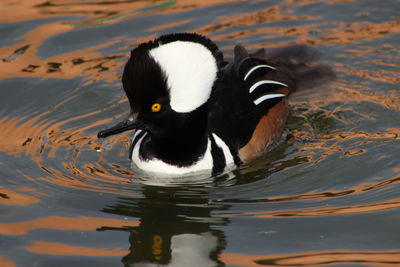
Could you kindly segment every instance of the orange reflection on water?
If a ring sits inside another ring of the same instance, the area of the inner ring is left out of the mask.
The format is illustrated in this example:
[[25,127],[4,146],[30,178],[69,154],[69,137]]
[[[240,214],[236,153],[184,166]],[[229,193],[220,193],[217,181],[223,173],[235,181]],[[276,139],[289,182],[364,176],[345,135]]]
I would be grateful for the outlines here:
[[[292,0],[282,4],[278,4],[266,9],[251,13],[241,14],[234,17],[220,17],[219,21],[211,25],[206,26],[196,30],[203,34],[208,34],[213,33],[213,39],[218,40],[239,39],[256,35],[265,36],[257,38],[265,40],[261,45],[262,47],[273,46],[277,46],[292,43],[300,43],[324,46],[328,45],[351,44],[362,41],[385,37],[392,34],[398,34],[400,31],[400,21],[390,21],[379,23],[356,22],[352,23],[348,23],[331,21],[327,22],[321,21],[321,17],[315,16],[298,16],[292,15],[293,11],[290,6],[297,5],[302,5],[306,2],[296,1],[291,4]],[[219,31],[236,26],[253,26],[259,24],[278,21],[293,21],[292,25],[285,27],[280,27],[264,25],[256,28],[246,29],[226,34],[218,34]],[[275,39],[271,44],[268,39],[278,38],[294,37],[294,40],[277,43]],[[260,44],[246,45],[249,48],[260,48]],[[297,21],[310,22],[304,25],[299,25]],[[316,3],[322,1],[312,1]]]
[[[78,188],[84,188],[100,192],[121,193],[121,188],[115,187],[109,187],[113,184],[119,185],[122,184],[129,184],[134,183],[127,178],[133,175],[131,171],[121,166],[113,164],[112,168],[119,173],[117,174],[112,174],[101,166],[92,164],[85,164],[82,169],[75,166],[74,163],[63,163],[62,165],[66,168],[62,171],[57,170],[54,168],[42,165],[38,166],[43,170],[49,174],[49,176],[38,177],[34,180],[46,182],[65,187]],[[31,179],[28,175],[26,179]],[[132,191],[128,193],[132,196]]]
[[135,227],[139,225],[139,221],[124,220],[107,218],[89,217],[85,216],[75,217],[50,216],[27,221],[20,222],[14,223],[4,223],[0,224],[0,235],[26,235],[29,231],[37,229],[54,229],[68,231],[93,231],[101,227],[116,227],[120,228],[125,227]]
[[[366,92],[360,89],[359,87],[354,89],[342,86],[338,86],[339,91],[335,94],[336,100],[342,103],[347,103],[368,102],[373,103],[384,107],[390,109],[400,111],[400,97],[397,92],[393,91],[394,92],[386,91],[385,94],[374,92]],[[399,82],[388,80],[387,78],[383,78],[386,79],[381,82],[393,83],[395,84]],[[356,70],[346,70],[350,74],[356,72]],[[371,79],[372,76],[366,75],[364,76],[370,76],[367,78]]]
[[[84,26],[90,23],[103,24],[117,21],[122,18],[126,19],[128,17],[136,15],[147,14],[157,11],[157,14],[163,13],[182,12],[190,9],[199,8],[226,3],[226,0],[200,0],[170,1],[166,0],[162,1],[100,1],[92,0],[88,1],[66,0],[49,1],[45,2],[41,0],[20,1],[4,0],[1,7],[4,14],[0,20],[7,23],[47,18],[57,16],[86,16],[89,18],[80,19],[79,23],[74,23],[80,26]],[[240,2],[243,0],[238,0],[230,2]]]
[[[8,141],[0,143],[0,151],[15,155],[22,153],[34,156],[33,160],[40,163],[41,159],[40,155],[46,148],[50,158],[55,156],[59,148],[63,146],[73,147],[76,146],[87,146],[94,150],[100,149],[101,145],[94,133],[84,136],[80,134],[84,131],[100,125],[105,125],[114,119],[112,118],[94,121],[90,124],[85,125],[76,130],[60,130],[64,125],[71,122],[93,116],[104,111],[102,110],[87,113],[57,122],[51,121],[42,122],[42,118],[55,110],[59,106],[69,101],[73,101],[73,99],[65,99],[60,103],[55,103],[51,109],[32,118],[24,118],[4,117],[0,118],[0,138]],[[122,141],[116,138],[111,138],[107,140],[111,143],[117,143]],[[112,106],[106,108],[111,108],[115,105],[119,105],[127,100],[122,99]],[[44,136],[47,141],[43,142]]]
[[35,253],[53,255],[63,255],[86,256],[94,256],[111,257],[115,256],[116,257],[120,257],[125,255],[129,253],[129,251],[125,249],[121,248],[92,248],[80,246],[69,245],[61,243],[50,242],[40,241],[35,241],[32,245],[25,247],[28,252]]
[[89,16],[89,19],[99,19],[104,17],[121,13],[126,13],[127,10],[136,10],[142,8],[149,7],[148,1],[86,1],[66,0],[48,1],[38,0],[22,1],[4,0],[1,7],[4,12],[0,20],[8,23],[53,17],[66,16]]
[[[74,51],[54,56],[44,60],[37,55],[37,48],[47,39],[51,37],[72,30],[71,26],[58,23],[50,23],[45,25],[39,26],[27,34],[21,37],[22,40],[27,40],[17,46],[4,47],[0,48],[0,54],[7,55],[0,62],[0,69],[3,69],[0,73],[0,79],[5,79],[19,77],[59,78],[60,79],[70,79],[81,76],[88,76],[92,79],[99,79],[110,82],[115,81],[118,76],[116,70],[124,63],[117,63],[116,59],[127,55],[102,56],[97,50],[117,43],[118,41],[112,40],[103,44],[89,48]],[[28,47],[24,51],[17,56],[16,55],[21,47]],[[88,82],[91,79],[87,78]]]
[[[320,134],[311,137],[309,132],[298,130],[291,131],[292,135],[300,140],[302,139],[309,138],[314,141],[305,143],[298,149],[300,151],[309,153],[304,157],[308,157],[310,162],[316,164],[334,153],[341,152],[343,156],[353,156],[368,151],[361,147],[373,143],[393,142],[395,140],[400,140],[399,129],[395,128],[391,128],[386,132],[379,132],[371,133],[359,131],[355,132],[340,132],[325,134]],[[350,144],[345,142],[350,140],[354,141]],[[318,155],[316,159],[312,159],[314,155]]]
[[[0,119],[0,127],[3,131],[0,131],[0,138],[3,140],[7,140],[7,142],[2,142],[0,146],[0,151],[12,154],[17,154],[23,152],[30,154],[35,154],[28,150],[25,146],[33,141],[37,142],[41,140],[37,136],[36,130],[41,130],[34,127],[32,127],[32,123],[27,123],[24,125],[20,125],[21,119],[4,117]],[[38,120],[34,120],[33,123],[34,123]],[[37,147],[40,147],[39,143]]]
[[337,190],[332,190],[320,192],[311,192],[297,195],[285,196],[270,197],[257,200],[259,202],[283,202],[292,201],[315,200],[321,200],[326,199],[346,196],[351,195],[363,194],[369,191],[387,187],[396,184],[400,184],[400,176],[395,176],[395,177],[374,183],[371,182],[361,183],[353,187],[347,188],[341,191]]
[[[400,21],[386,21],[388,22],[377,23],[375,24],[362,22],[364,23],[357,22],[351,23],[335,22],[338,27],[334,29],[327,29],[321,30],[319,32],[327,36],[315,38],[309,38],[309,42],[315,44],[329,43],[336,44],[351,44],[356,43],[360,41],[370,40],[378,38],[382,38],[389,34],[396,34],[400,32]],[[326,25],[332,24],[331,22]]]
[[336,251],[322,251],[318,252],[314,251],[301,253],[289,254],[263,255],[248,255],[236,253],[224,253],[220,255],[220,259],[226,264],[237,266],[259,267],[266,266],[321,266],[343,264],[360,264],[372,266],[393,266],[396,264],[400,264],[400,251],[360,251],[338,250]]
[[[129,167],[125,167],[114,164],[111,166],[113,171],[118,172],[114,175],[97,163],[93,164],[88,163],[78,167],[79,156],[82,151],[92,151],[102,157],[103,153],[95,152],[101,150],[103,146],[98,140],[94,133],[87,135],[82,135],[83,131],[90,129],[98,125],[105,125],[114,119],[99,120],[76,130],[60,130],[66,123],[88,117],[101,112],[101,110],[68,119],[58,122],[47,121],[44,123],[39,123],[44,115],[52,111],[50,110],[30,119],[20,118],[0,118],[0,138],[8,141],[0,144],[0,151],[8,153],[17,156],[21,154],[31,155],[31,160],[35,161],[42,170],[46,172],[50,176],[35,177],[33,178],[22,173],[18,174],[29,180],[36,182],[43,181],[67,187],[84,188],[105,192],[113,190],[95,182],[102,182],[116,184],[121,184],[132,183],[128,178],[132,176],[132,172]],[[65,168],[61,171],[46,165],[47,158],[56,158],[58,151],[62,148],[69,150],[74,150],[69,160],[60,164]],[[107,138],[108,147],[121,143],[128,147],[130,142],[128,137],[123,135]]]
[[[0,138],[4,138],[8,142],[3,142],[0,146],[0,151],[15,155],[22,153],[33,156],[32,160],[41,161],[40,152],[43,152],[44,146],[45,144],[47,149],[50,149],[49,154],[54,155],[59,148],[66,143],[64,141],[79,143],[82,145],[87,145],[95,149],[100,145],[93,141],[97,138],[93,136],[85,137],[79,135],[72,131],[67,132],[59,129],[60,126],[68,121],[68,120],[53,124],[52,126],[50,122],[39,124],[41,117],[47,113],[43,113],[38,116],[24,122],[24,118],[10,118],[6,117],[0,118],[0,126],[2,130],[0,133]],[[44,135],[50,142],[45,143],[43,140]],[[72,118],[69,120],[74,120],[77,118]]]
[[343,2],[356,2],[361,0],[287,0],[285,1],[288,5],[292,5],[296,4],[300,6],[301,6],[318,3],[318,2],[326,4],[333,4]]
[[[287,27],[274,27],[262,26],[255,28],[253,27],[247,30],[237,31],[227,34],[218,34],[218,32],[231,27],[242,26],[252,26],[264,23],[280,21],[309,21],[318,20],[320,17],[308,16],[299,16],[291,15],[291,11],[284,11],[285,8],[289,8],[287,4],[277,4],[272,7],[257,11],[257,12],[236,15],[233,17],[220,17],[218,22],[198,29],[196,31],[205,35],[212,33],[214,34],[213,39],[219,41],[219,40],[238,39],[255,35],[263,35],[265,39],[287,36],[299,36],[308,35],[310,28],[316,26],[316,24],[299,26],[299,25]],[[252,45],[250,44],[245,47],[250,49],[261,48],[258,44]],[[276,46],[277,42],[274,42],[274,46]],[[268,46],[268,44],[263,44],[263,46]]]
[[[400,198],[393,199],[380,202],[376,202],[364,204],[356,204],[349,206],[336,206],[326,207],[316,206],[311,208],[307,208],[288,210],[269,211],[251,212],[235,214],[228,214],[229,217],[234,216],[252,216],[264,218],[279,217],[298,217],[321,216],[341,215],[362,213],[375,212],[400,208]],[[389,179],[378,178],[376,182],[367,182],[358,184],[341,191],[335,190],[320,192],[312,192],[296,195],[270,197],[256,200],[256,202],[295,202],[307,200],[323,201],[324,200],[334,198],[340,198],[351,195],[361,195],[374,190],[384,190],[400,184],[400,176],[397,175]]]
[[[0,53],[4,58],[0,62],[0,78],[25,77],[56,78],[69,79],[83,75],[88,82],[92,79],[100,79],[106,81],[115,81],[119,75],[118,70],[124,62],[117,62],[117,58],[128,57],[127,53],[110,56],[103,56],[97,50],[124,41],[134,44],[145,41],[155,37],[153,32],[188,23],[192,20],[174,21],[164,25],[147,29],[149,35],[136,38],[122,37],[116,40],[112,40],[100,45],[57,55],[44,60],[37,55],[37,50],[45,41],[54,36],[69,32],[77,28],[100,24],[106,24],[115,23],[128,17],[139,16],[157,11],[158,14],[177,12],[182,12],[192,9],[226,3],[220,0],[197,1],[199,0],[150,2],[142,1],[75,1],[71,0],[48,2],[44,3],[38,0],[30,1],[11,1],[7,0],[0,9],[4,15],[0,21],[9,23],[14,22],[65,16],[88,16],[84,19],[53,22],[38,26],[19,38],[18,44],[0,48]],[[257,48],[261,46],[270,46],[268,40],[272,38],[292,37],[296,39],[288,42],[306,43],[322,45],[332,45],[352,43],[362,40],[369,40],[400,32],[400,21],[389,21],[378,24],[364,23],[322,22],[320,17],[312,16],[295,16],[291,7],[325,1],[287,1],[256,12],[243,14],[238,14],[233,17],[222,17],[216,18],[216,22],[210,22],[208,26],[199,28],[195,31],[204,34],[214,33],[214,40],[223,40],[261,35],[265,40],[264,44],[247,45],[248,48]],[[398,73],[385,71],[384,73],[368,73],[378,80],[398,81]],[[258,27],[226,34],[217,34],[223,29],[239,26],[252,26],[260,24]],[[286,27],[271,27],[262,24],[277,21],[293,21],[293,25]],[[311,33],[322,26],[328,26],[328,29],[318,29],[318,36]],[[277,44],[274,40],[273,46],[287,44],[288,40]],[[305,25],[299,25],[297,21],[310,22]],[[330,1],[331,5],[337,1]]]
[[362,213],[371,212],[375,212],[400,208],[400,198],[399,198],[384,202],[372,203],[363,205],[345,206],[340,206],[325,208],[318,208],[294,210],[286,210],[275,212],[263,212],[243,213],[238,216],[253,216],[262,218],[283,217],[301,217],[320,216],[324,216],[341,215]]
[[147,31],[152,32],[160,31],[161,30],[178,26],[182,25],[187,24],[193,21],[192,19],[188,19],[186,20],[175,22],[169,23],[167,24],[159,25],[155,27],[147,29]]
[[40,200],[34,197],[21,193],[21,191],[33,191],[26,188],[21,188],[14,190],[7,189],[1,186],[0,187],[0,205],[16,205],[21,206],[32,205],[32,204],[40,202]]
[[[0,22],[13,23],[22,21],[37,20],[55,17],[61,18],[65,16],[77,16],[75,21],[71,20],[51,22],[38,26],[27,33],[18,38],[18,43],[10,46],[0,47],[0,54],[2,58],[0,62],[0,79],[19,77],[32,77],[69,79],[84,75],[86,80],[95,79],[100,79],[104,81],[115,81],[119,75],[117,71],[123,63],[115,60],[121,57],[127,57],[128,55],[103,56],[98,50],[127,40],[123,37],[114,39],[100,45],[74,51],[53,56],[44,60],[38,56],[38,48],[49,38],[71,31],[77,28],[105,24],[115,23],[127,18],[156,12],[160,14],[164,13],[179,12],[186,10],[224,3],[222,0],[194,1],[162,1],[158,2],[140,1],[73,1],[73,0],[44,2],[39,0],[29,1],[7,1],[0,6],[3,15],[0,19]],[[190,20],[176,22],[146,31],[165,29],[190,22]],[[82,20],[79,16],[88,17]],[[152,35],[143,37],[149,39]],[[129,41],[134,44],[136,40]]]
[[16,267],[16,264],[13,262],[5,258],[0,255],[0,266],[5,267]]
[[[11,46],[0,47],[0,54],[3,58],[0,61],[0,79],[4,79],[18,77],[29,77],[52,78],[69,79],[81,76],[91,75],[91,79],[100,78],[105,81],[114,81],[118,75],[114,71],[122,64],[114,61],[124,55],[104,56],[96,50],[98,50],[120,42],[122,40],[111,40],[105,43],[85,49],[81,49],[66,53],[62,53],[44,60],[38,56],[38,49],[45,41],[54,36],[71,31],[76,27],[73,23],[61,21],[51,22],[35,27],[29,32],[23,35],[18,38],[19,43]],[[0,21],[5,22],[26,21],[36,19],[42,19],[55,16],[58,17],[65,15],[87,15],[91,18],[103,17],[108,15],[113,12],[111,7],[116,6],[121,10],[137,9],[148,5],[148,3],[139,1],[129,2],[110,2],[108,5],[103,2],[94,2],[68,1],[43,4],[43,1],[34,1],[7,2],[0,9],[4,14],[8,14],[11,16],[1,16]],[[100,72],[102,77],[97,77]],[[103,9],[108,11],[104,14]]]

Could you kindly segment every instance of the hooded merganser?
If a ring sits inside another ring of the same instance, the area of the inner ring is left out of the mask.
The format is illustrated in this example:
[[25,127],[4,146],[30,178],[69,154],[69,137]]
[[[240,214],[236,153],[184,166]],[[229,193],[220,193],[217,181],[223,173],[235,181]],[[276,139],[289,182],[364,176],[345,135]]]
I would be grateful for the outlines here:
[[233,63],[227,63],[215,43],[203,36],[192,33],[176,33],[162,36],[152,41],[141,44],[131,51],[131,56],[124,68],[122,80],[124,90],[130,103],[131,111],[127,119],[108,129],[98,133],[99,138],[135,129],[131,147],[130,157],[134,165],[145,172],[172,175],[185,175],[193,172],[207,171],[213,175],[220,174],[262,154],[280,137],[284,129],[289,110],[287,102],[289,96],[301,93],[329,82],[335,77],[330,67],[322,64],[307,64],[315,55],[315,51],[306,46],[298,45],[272,51],[267,53],[262,49],[250,55],[241,45],[235,46]]

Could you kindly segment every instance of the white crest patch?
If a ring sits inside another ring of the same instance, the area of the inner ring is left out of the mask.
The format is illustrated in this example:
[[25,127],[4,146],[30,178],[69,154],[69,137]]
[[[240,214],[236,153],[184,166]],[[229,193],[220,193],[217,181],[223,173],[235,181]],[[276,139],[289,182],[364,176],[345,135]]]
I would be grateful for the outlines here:
[[165,44],[150,50],[150,54],[159,65],[167,77],[167,82],[170,92],[171,108],[177,112],[190,112],[201,106],[209,99],[214,82],[217,77],[217,73],[218,69],[216,60],[210,50],[201,44],[187,41],[177,41]]

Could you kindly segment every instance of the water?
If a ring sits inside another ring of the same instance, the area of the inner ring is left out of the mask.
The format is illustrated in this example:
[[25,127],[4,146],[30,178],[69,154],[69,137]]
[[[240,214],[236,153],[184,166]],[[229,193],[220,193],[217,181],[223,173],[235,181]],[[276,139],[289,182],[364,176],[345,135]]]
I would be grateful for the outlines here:
[[[0,136],[3,141],[0,145],[0,266],[153,266],[167,263],[174,266],[391,266],[400,264],[400,131],[399,58],[400,25],[399,0],[350,0],[200,1],[37,1],[5,1],[0,4]],[[165,186],[145,185],[135,178],[128,159],[129,132],[103,141],[96,138],[97,131],[126,115],[129,106],[120,85],[121,69],[132,47],[157,35],[180,31],[194,31],[211,37],[225,53],[226,58],[232,58],[232,48],[238,42],[251,49],[299,43],[314,45],[323,53],[321,60],[332,63],[339,75],[333,95],[326,99],[294,104],[288,124],[288,136],[268,154],[226,176],[199,185]]]

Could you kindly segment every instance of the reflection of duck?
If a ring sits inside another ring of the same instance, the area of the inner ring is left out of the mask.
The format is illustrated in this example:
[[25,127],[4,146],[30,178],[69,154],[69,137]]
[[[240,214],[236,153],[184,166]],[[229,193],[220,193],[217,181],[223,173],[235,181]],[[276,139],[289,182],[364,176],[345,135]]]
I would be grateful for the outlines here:
[[[192,189],[188,192],[178,188],[156,188],[145,186],[144,190],[145,198],[141,199],[124,198],[120,200],[118,204],[112,207],[107,207],[103,211],[110,213],[140,218],[140,226],[132,228],[122,228],[113,230],[130,231],[130,253],[122,259],[125,266],[200,266],[204,267],[211,266],[222,266],[223,264],[218,260],[218,256],[222,251],[225,245],[224,236],[220,230],[213,229],[214,225],[226,224],[228,220],[221,218],[213,218],[210,213],[215,209],[221,209],[221,206],[210,205],[206,193]],[[106,230],[112,228],[102,228]]]
[[214,43],[202,36],[195,34],[182,33],[163,36],[153,41],[140,45],[131,52],[131,56],[125,67],[122,80],[124,89],[131,105],[131,114],[128,119],[109,129],[99,132],[98,137],[104,137],[136,128],[133,140],[131,157],[134,164],[144,171],[176,175],[180,175],[203,170],[207,170],[214,175],[224,172],[229,168],[258,156],[267,150],[280,136],[284,128],[288,112],[287,100],[289,96],[301,95],[308,91],[325,85],[335,77],[334,73],[328,66],[320,64],[307,64],[315,55],[315,51],[305,46],[293,46],[266,53],[263,49],[249,55],[242,46],[235,46],[235,55],[233,64],[224,62],[222,54]]

